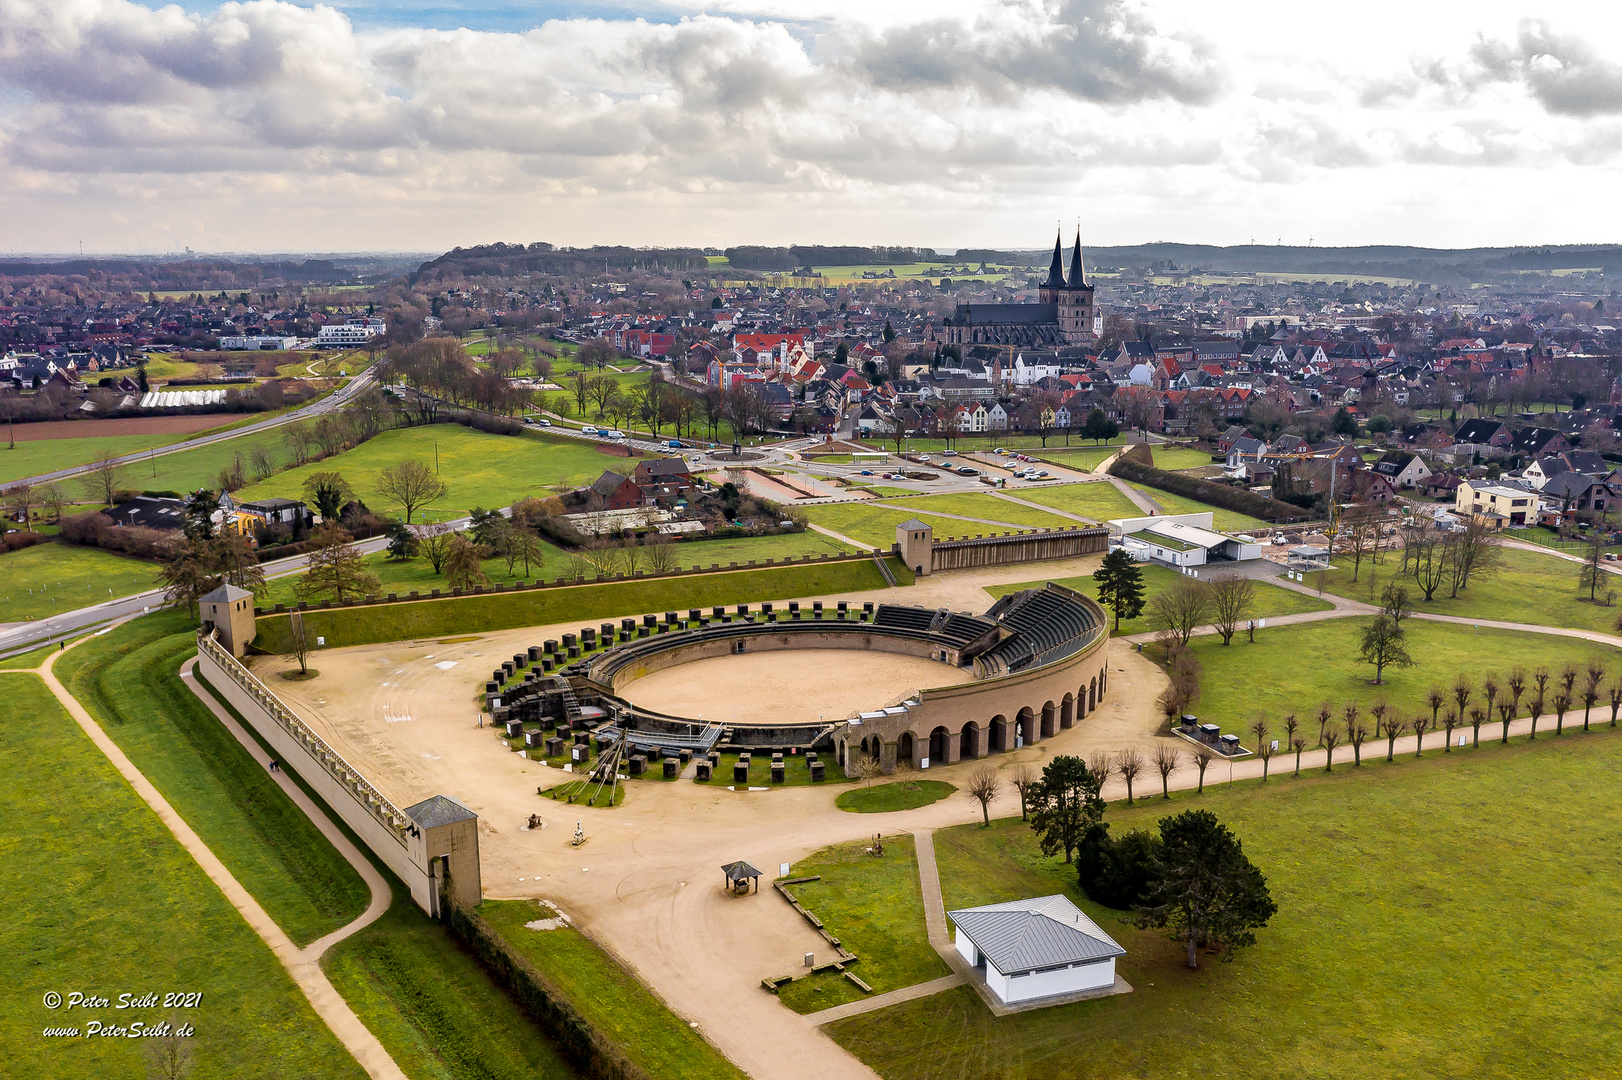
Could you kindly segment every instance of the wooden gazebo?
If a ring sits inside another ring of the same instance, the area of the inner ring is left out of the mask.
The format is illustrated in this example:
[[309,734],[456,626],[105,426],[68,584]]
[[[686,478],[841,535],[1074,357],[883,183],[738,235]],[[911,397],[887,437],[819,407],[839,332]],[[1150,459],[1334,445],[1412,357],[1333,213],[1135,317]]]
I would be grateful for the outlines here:
[[758,881],[762,872],[746,861],[736,861],[722,866],[728,890],[734,895],[745,895],[752,890],[758,893]]

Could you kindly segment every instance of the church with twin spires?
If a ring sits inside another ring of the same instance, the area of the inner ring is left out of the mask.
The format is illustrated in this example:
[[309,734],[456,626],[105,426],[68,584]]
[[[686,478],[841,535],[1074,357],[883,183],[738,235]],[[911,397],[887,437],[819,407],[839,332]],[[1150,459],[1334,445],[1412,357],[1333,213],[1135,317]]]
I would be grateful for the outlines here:
[[1026,347],[1059,347],[1090,344],[1094,339],[1094,286],[1086,280],[1078,231],[1070,262],[1068,276],[1065,272],[1061,236],[1056,240],[1048,275],[1040,286],[1037,303],[981,304],[960,304],[944,324],[945,343],[965,345],[980,344]]

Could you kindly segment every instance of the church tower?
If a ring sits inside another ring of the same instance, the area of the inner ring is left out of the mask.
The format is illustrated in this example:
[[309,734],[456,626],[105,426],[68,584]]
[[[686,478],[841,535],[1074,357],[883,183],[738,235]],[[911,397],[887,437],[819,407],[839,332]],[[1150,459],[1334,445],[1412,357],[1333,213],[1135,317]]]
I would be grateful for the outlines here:
[[1048,275],[1039,288],[1038,302],[1044,304],[1060,304],[1067,288],[1064,272],[1062,249],[1062,234],[1057,236]]
[[[1094,340],[1094,286],[1086,281],[1078,226],[1075,245],[1072,253],[1068,278],[1061,291],[1056,292],[1054,301],[1058,306],[1058,319],[1061,333],[1068,344],[1086,344]],[[1053,268],[1050,272],[1050,280],[1059,267],[1060,249],[1056,243]]]

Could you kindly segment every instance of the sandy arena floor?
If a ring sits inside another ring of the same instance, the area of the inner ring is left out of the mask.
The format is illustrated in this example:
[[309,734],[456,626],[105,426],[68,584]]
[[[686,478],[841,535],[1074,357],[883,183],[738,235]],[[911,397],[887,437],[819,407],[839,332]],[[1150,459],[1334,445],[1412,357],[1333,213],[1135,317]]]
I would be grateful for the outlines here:
[[634,705],[673,715],[731,722],[811,722],[822,718],[837,719],[887,706],[911,691],[968,681],[968,674],[951,665],[914,656],[850,650],[830,649],[758,653],[704,659],[648,675],[623,687],[623,695]]
[[[980,819],[977,803],[958,796],[903,814],[854,815],[833,806],[844,783],[744,793],[686,782],[635,781],[624,805],[611,809],[561,804],[536,794],[568,777],[510,751],[479,722],[475,696],[492,667],[527,645],[579,628],[571,625],[498,632],[447,645],[433,640],[320,651],[311,659],[321,676],[303,684],[282,680],[274,673],[294,666],[280,658],[257,658],[252,665],[274,690],[400,807],[440,792],[459,799],[480,815],[481,869],[486,896],[551,899],[752,1076],[816,1080],[877,1080],[873,1072],[759,987],[761,978],[797,970],[803,953],[825,951],[826,945],[770,888],[741,899],[723,893],[719,866],[745,858],[771,875],[828,844],[884,833],[950,826]],[[1004,773],[1022,762],[1040,767],[1051,755],[1154,746],[1159,720],[1154,703],[1165,676],[1128,643],[1110,645],[1111,694],[1081,725],[1033,746],[986,760]],[[1069,577],[1093,571],[1098,555],[1060,562],[956,572],[925,578],[914,588],[801,599],[895,601],[979,612],[990,604],[985,584]],[[929,769],[929,776],[962,785],[971,763]],[[993,815],[1018,814],[1018,800],[1008,796],[991,806]],[[591,839],[582,849],[568,845],[577,820]],[[530,813],[540,813],[548,827],[533,832],[522,827]],[[1106,790],[1110,798],[1125,797],[1116,780]]]

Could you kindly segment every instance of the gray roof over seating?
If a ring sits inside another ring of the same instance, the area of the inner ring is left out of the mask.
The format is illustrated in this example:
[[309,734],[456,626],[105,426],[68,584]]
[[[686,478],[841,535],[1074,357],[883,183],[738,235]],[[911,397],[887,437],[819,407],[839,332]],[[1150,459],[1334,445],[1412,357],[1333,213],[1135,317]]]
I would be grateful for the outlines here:
[[1126,954],[1123,949],[1065,896],[1057,895],[947,912],[951,920],[1001,974],[1010,975],[1100,961]]

